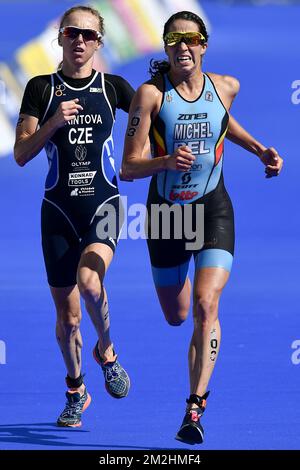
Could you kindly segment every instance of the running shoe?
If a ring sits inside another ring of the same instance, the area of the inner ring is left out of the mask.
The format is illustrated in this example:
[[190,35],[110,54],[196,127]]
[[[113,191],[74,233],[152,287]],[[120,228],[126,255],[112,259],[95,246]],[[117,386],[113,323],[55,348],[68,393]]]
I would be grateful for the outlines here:
[[128,375],[124,368],[120,364],[117,360],[117,356],[114,352],[114,361],[103,361],[99,353],[98,346],[98,341],[93,351],[93,356],[97,363],[101,366],[104,376],[105,382],[105,386],[107,391],[112,397],[117,398],[122,398],[127,396],[130,388],[130,380]]
[[81,396],[79,392],[71,391],[67,391],[66,394],[67,400],[66,405],[64,409],[59,417],[57,421],[57,426],[72,427],[80,427],[82,423],[81,422],[81,416],[83,412],[90,405],[91,401],[91,396],[87,392],[86,387],[82,396]]
[[204,431],[202,426],[200,422],[200,419],[203,414],[205,410],[206,404],[206,400],[210,392],[206,392],[202,397],[192,393],[186,401],[187,405],[194,404],[198,405],[197,408],[187,409],[187,410],[180,428],[175,438],[180,441],[191,445],[198,444],[202,444],[204,436]]

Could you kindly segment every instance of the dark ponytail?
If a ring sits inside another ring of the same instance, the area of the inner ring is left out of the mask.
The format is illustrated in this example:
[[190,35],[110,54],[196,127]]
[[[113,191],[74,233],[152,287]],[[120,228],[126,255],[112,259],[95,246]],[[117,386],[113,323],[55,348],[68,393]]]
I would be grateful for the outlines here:
[[160,60],[151,59],[150,62],[149,72],[151,76],[151,78],[154,78],[157,74],[161,74],[162,75],[168,73],[170,69],[170,64],[169,62],[165,60],[159,61]]

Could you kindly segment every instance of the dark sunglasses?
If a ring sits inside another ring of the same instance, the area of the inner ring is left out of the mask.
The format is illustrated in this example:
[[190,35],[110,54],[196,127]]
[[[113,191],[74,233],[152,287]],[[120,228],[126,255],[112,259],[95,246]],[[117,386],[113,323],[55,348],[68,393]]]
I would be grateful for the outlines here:
[[86,41],[95,41],[100,40],[102,36],[101,36],[100,32],[97,31],[92,29],[84,29],[73,26],[67,26],[60,28],[59,31],[63,36],[73,40],[75,39],[81,34],[85,42]]
[[182,42],[189,46],[197,46],[205,42],[205,38],[203,34],[199,32],[169,32],[165,35],[164,39],[165,45],[170,46],[174,46]]

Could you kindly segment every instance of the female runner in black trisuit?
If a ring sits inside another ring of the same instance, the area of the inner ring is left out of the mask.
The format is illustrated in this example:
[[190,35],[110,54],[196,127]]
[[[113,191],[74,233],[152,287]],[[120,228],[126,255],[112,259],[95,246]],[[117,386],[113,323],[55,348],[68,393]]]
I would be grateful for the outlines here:
[[[42,206],[42,244],[49,285],[57,311],[56,336],[63,355],[67,371],[66,381],[68,388],[66,406],[57,421],[57,425],[76,427],[81,426],[81,415],[91,401],[84,384],[81,369],[81,356],[82,340],[79,328],[81,318],[80,295],[82,296],[98,335],[98,340],[93,352],[95,359],[103,369],[106,389],[114,398],[122,398],[128,394],[130,383],[128,375],[119,363],[110,338],[109,328],[110,324],[106,292],[103,283],[105,274],[112,260],[120,230],[119,195],[114,167],[112,131],[117,107],[128,112],[134,90],[122,77],[97,72],[92,68],[94,54],[101,47],[104,30],[103,19],[97,10],[82,5],[67,10],[61,19],[58,40],[63,50],[62,69],[51,75],[38,76],[29,81],[26,87],[16,131],[15,158],[19,165],[23,166],[36,156],[44,146],[49,162],[49,169],[45,186],[45,194]],[[117,222],[116,230],[111,233],[99,233],[99,224],[105,215],[104,209],[108,209]]]

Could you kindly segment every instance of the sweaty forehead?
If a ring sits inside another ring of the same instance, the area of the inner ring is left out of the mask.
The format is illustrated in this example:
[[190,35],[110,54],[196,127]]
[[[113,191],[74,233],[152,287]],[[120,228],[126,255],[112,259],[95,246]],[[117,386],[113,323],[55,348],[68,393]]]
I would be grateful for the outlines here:
[[73,25],[71,26],[76,26],[82,28],[90,29],[99,30],[99,24],[98,20],[95,15],[91,14],[93,13],[85,12],[80,10],[75,12],[74,12],[69,15],[68,16],[64,22],[64,26]]
[[199,28],[198,24],[193,21],[190,21],[181,19],[177,19],[171,23],[168,29],[168,32],[172,31],[173,32],[191,32],[195,31],[199,32]]

